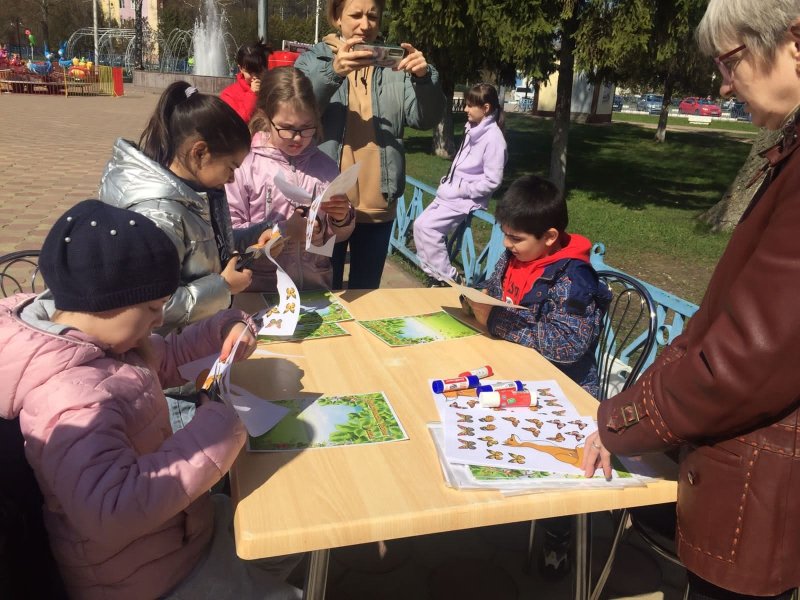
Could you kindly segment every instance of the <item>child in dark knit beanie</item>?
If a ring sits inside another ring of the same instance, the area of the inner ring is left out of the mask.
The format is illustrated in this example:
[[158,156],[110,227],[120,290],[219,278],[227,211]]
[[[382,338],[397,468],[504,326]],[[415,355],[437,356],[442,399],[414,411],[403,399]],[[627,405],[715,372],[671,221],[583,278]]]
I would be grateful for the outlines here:
[[6,389],[0,396],[0,419],[18,418],[25,445],[25,455],[43,495],[42,511],[52,551],[70,598],[199,598],[198,590],[207,590],[217,598],[299,598],[299,591],[236,556],[230,530],[232,516],[229,499],[212,497],[208,491],[229,469],[245,442],[246,432],[233,407],[204,397],[192,421],[176,435],[171,432],[163,387],[183,384],[178,366],[212,354],[229,355],[237,338],[242,338],[234,359],[243,359],[255,349],[255,327],[247,315],[237,310],[225,310],[165,338],[150,332],[163,321],[163,305],[179,285],[179,256],[171,239],[146,216],[89,199],[74,206],[56,220],[41,249],[40,270],[50,290],[39,296],[22,294],[0,301],[0,377]]

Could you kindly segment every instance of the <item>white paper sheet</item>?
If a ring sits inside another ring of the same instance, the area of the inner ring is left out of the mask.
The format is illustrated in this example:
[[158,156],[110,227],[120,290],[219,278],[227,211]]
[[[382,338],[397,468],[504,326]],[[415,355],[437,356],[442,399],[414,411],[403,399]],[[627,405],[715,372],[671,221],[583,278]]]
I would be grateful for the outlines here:
[[310,207],[307,217],[307,222],[305,244],[305,250],[311,253],[331,257],[336,240],[334,235],[321,246],[316,246],[312,244],[314,224],[321,204],[327,201],[334,196],[345,195],[356,183],[361,164],[354,164],[334,179],[321,194],[314,197],[310,193],[296,185],[289,183],[279,172],[274,179],[275,186],[283,193],[285,197],[298,204]]
[[[196,381],[200,374],[207,371],[209,377],[215,377],[218,383],[221,398],[229,405],[233,407],[250,435],[255,436],[262,435],[271,429],[288,413],[288,409],[259,398],[246,390],[230,383],[229,362],[220,362],[218,356],[211,355],[180,366],[178,370],[183,377],[191,381]],[[235,356],[235,347],[230,356]]]
[[[277,306],[259,312],[252,317],[261,325],[258,335],[281,336],[290,336],[294,333],[300,314],[300,299],[298,290],[293,281],[272,256],[270,250],[273,244],[278,240],[278,236],[273,236],[266,245],[265,254],[276,267],[277,290],[280,300]],[[277,231],[276,227],[273,231]]]

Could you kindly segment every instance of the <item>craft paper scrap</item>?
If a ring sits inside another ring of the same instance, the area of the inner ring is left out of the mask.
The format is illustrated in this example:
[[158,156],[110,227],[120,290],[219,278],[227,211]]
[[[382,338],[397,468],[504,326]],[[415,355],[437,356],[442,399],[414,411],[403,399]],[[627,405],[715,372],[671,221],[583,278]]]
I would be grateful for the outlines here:
[[297,204],[310,205],[309,211],[307,215],[307,221],[305,241],[305,248],[307,252],[331,257],[336,236],[332,236],[321,246],[314,246],[312,242],[314,226],[321,204],[329,200],[332,196],[345,195],[356,183],[361,164],[357,163],[348,168],[334,179],[320,195],[314,196],[298,186],[290,183],[283,177],[282,173],[278,173],[274,179],[275,184],[285,197]]
[[384,392],[369,393],[322,397],[315,399],[294,399],[274,402],[289,410],[289,414],[274,428],[262,436],[251,436],[248,441],[248,450],[256,452],[280,451],[348,445],[369,444],[409,439]]
[[428,264],[424,263],[428,270],[438,279],[445,282],[449,285],[457,290],[460,294],[473,301],[479,303],[507,308],[527,309],[529,308],[494,298],[484,293],[480,290],[460,284],[445,275],[442,274]]
[[480,334],[477,330],[455,318],[444,310],[420,315],[361,321],[356,321],[362,326],[390,346],[395,347],[414,345],[438,341],[467,337]]
[[[300,298],[296,286],[292,280],[272,256],[270,250],[273,245],[281,236],[273,236],[269,241],[265,250],[266,255],[276,268],[277,288],[279,296],[279,301],[278,305],[264,310],[252,316],[260,328],[257,335],[280,336],[292,336],[299,319],[300,309]],[[272,231],[278,231],[276,226]]]
[[[257,397],[246,390],[225,380],[221,385],[220,395],[224,401],[233,407],[242,421],[250,435],[261,435],[271,429],[288,413],[287,409]],[[219,381],[223,378],[229,378],[228,364],[223,367],[221,374],[218,366],[215,372],[215,365],[219,364],[218,357],[211,355],[180,366],[178,370],[181,375],[188,380],[198,381],[201,377],[204,383],[210,377],[216,377]],[[236,353],[232,351],[231,356]]]

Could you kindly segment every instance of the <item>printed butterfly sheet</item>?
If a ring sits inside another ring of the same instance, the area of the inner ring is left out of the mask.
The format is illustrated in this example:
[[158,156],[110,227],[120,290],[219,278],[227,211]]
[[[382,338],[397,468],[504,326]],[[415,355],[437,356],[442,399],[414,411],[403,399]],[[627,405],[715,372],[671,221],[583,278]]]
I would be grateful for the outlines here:
[[522,382],[537,401],[537,406],[511,408],[481,408],[475,390],[464,390],[454,393],[435,395],[444,426],[445,454],[448,460],[455,463],[506,469],[580,475],[585,438],[597,429],[593,418],[580,416],[555,380]]

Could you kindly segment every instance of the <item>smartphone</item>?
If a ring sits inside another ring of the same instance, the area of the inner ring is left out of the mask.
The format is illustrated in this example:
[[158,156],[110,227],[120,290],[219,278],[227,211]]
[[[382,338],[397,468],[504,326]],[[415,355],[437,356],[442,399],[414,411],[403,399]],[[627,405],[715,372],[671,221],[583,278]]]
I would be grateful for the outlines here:
[[352,50],[358,50],[356,51],[367,50],[371,51],[375,55],[374,64],[381,67],[396,68],[405,56],[405,51],[402,47],[396,46],[383,45],[378,43],[367,44],[366,42],[353,45]]

